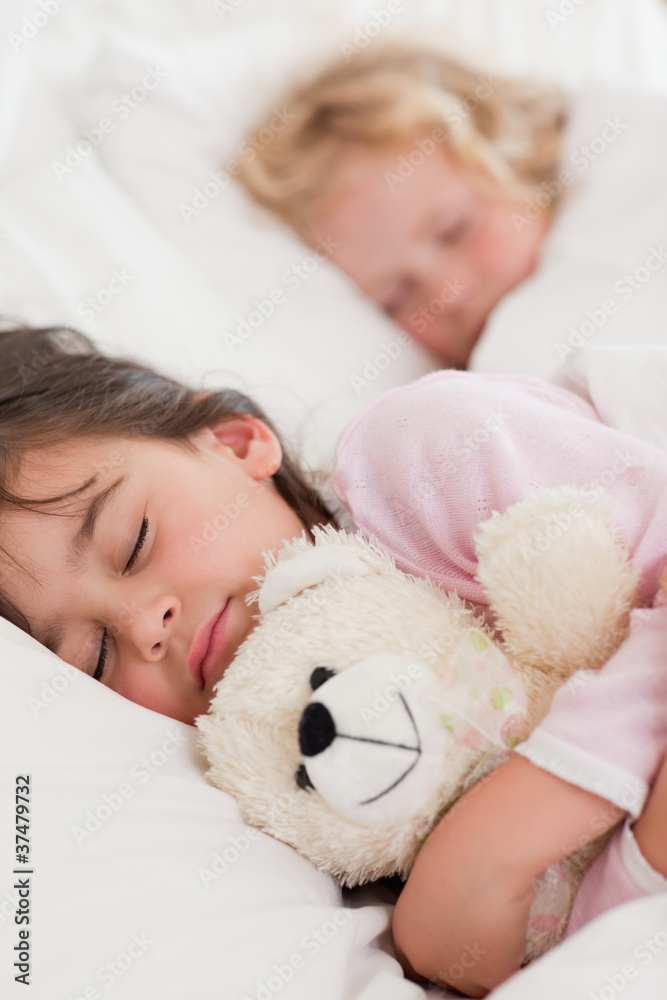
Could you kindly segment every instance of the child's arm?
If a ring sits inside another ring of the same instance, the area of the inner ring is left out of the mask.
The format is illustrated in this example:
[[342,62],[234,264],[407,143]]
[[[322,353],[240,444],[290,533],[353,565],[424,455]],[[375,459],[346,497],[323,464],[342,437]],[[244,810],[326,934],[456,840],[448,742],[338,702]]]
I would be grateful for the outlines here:
[[[647,802],[641,815],[632,828],[637,844],[645,858],[654,869],[667,878],[667,754],[666,754],[648,796]],[[667,601],[667,566],[663,569],[660,579],[663,606]]]
[[608,801],[564,781],[516,755],[464,795],[430,835],[420,853],[395,909],[393,930],[397,952],[407,970],[480,998],[519,969],[525,950],[528,915],[532,900],[532,881],[551,864],[600,836],[622,818],[623,812]]
[[632,829],[639,849],[652,868],[667,878],[667,756],[666,756],[656,779],[650,791],[645,808]]
[[[637,844],[643,855],[652,867],[667,878],[667,755],[665,755],[659,772],[649,794],[645,808],[633,827],[633,831]],[[660,582],[663,605],[667,600],[667,565],[661,573]]]

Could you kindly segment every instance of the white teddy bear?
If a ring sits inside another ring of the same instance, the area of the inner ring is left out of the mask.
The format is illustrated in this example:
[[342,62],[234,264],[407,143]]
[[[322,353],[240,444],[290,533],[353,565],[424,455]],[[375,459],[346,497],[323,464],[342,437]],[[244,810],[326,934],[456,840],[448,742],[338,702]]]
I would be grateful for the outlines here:
[[[350,886],[396,873],[406,878],[424,839],[446,810],[478,779],[503,761],[546,713],[555,690],[577,670],[599,668],[623,640],[637,595],[638,578],[614,528],[613,511],[605,497],[591,505],[573,488],[539,491],[481,525],[477,539],[479,579],[488,593],[492,615],[484,622],[455,595],[444,592],[428,580],[406,576],[377,544],[332,528],[314,529],[315,545],[305,538],[286,544],[277,556],[270,555],[256,594],[260,621],[217,686],[209,714],[197,719],[213,782],[236,798],[247,822],[293,846],[314,864]],[[561,937],[579,879],[597,851],[592,848],[552,868],[536,883],[525,959],[542,953]]]

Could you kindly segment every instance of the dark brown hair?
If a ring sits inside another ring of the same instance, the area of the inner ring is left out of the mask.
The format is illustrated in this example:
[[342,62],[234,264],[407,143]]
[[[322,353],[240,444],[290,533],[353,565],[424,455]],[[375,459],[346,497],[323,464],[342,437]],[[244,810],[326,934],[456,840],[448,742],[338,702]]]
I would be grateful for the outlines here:
[[[77,488],[60,496],[38,499],[21,496],[9,488],[19,471],[24,454],[31,449],[61,444],[74,437],[103,435],[168,439],[194,454],[196,449],[187,436],[204,427],[243,413],[261,419],[277,434],[266,414],[250,398],[235,390],[202,391],[190,388],[135,361],[102,355],[87,337],[77,331],[61,327],[34,328],[19,327],[0,332],[0,506],[31,510],[68,500],[90,488],[98,479],[97,473]],[[272,478],[278,492],[298,516],[308,531],[318,523],[335,523],[334,518],[281,442],[283,453],[281,466]],[[0,592],[0,615],[31,635],[28,621],[7,595]]]

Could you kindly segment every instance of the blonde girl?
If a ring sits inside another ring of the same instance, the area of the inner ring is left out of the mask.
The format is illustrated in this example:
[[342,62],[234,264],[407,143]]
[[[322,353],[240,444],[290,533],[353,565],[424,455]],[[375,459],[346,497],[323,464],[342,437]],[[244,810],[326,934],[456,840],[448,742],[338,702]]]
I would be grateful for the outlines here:
[[[290,224],[311,246],[324,239],[336,246],[332,258],[383,311],[446,364],[464,368],[490,314],[501,298],[533,272],[556,205],[558,185],[554,182],[566,109],[564,98],[556,89],[538,81],[505,79],[473,70],[439,52],[396,45],[371,47],[346,59],[338,58],[313,78],[294,87],[279,98],[291,117],[269,142],[253,142],[237,176],[252,197]],[[537,214],[525,208],[536,200],[545,210]],[[255,133],[266,135],[266,122],[260,122]]]

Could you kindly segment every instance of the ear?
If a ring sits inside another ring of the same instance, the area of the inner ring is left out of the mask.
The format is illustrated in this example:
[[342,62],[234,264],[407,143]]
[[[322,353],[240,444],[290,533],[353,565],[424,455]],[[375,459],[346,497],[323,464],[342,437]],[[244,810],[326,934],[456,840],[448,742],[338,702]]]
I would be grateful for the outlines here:
[[271,477],[279,469],[282,461],[282,447],[275,433],[259,418],[243,414],[238,414],[221,420],[194,433],[190,436],[199,447],[208,448],[222,453],[229,459],[241,467],[252,479],[259,480]]
[[331,579],[342,585],[343,580],[371,573],[374,569],[355,551],[347,546],[308,544],[303,547],[301,542],[292,543],[292,550],[301,552],[293,558],[282,559],[268,569],[258,591],[258,603],[260,614],[264,615],[308,588],[315,587]]

